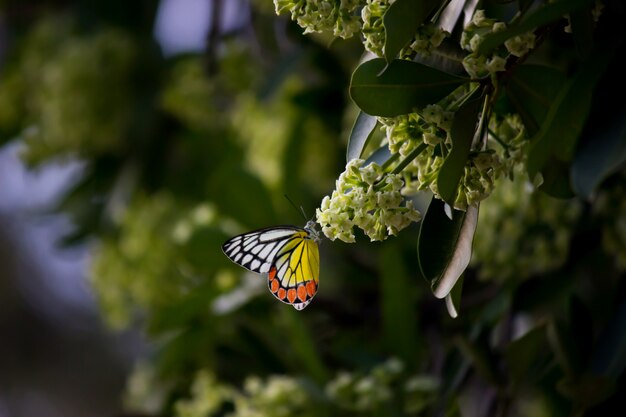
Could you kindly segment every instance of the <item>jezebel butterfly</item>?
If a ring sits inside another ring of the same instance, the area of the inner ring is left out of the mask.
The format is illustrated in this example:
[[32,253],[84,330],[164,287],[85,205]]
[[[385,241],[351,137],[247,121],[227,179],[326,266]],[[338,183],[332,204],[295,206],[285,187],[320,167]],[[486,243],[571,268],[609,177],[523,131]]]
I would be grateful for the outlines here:
[[303,228],[294,226],[277,226],[257,230],[236,236],[224,243],[222,249],[226,256],[235,263],[253,272],[266,275],[269,290],[279,300],[292,306],[297,310],[302,310],[309,304],[317,292],[319,280],[319,248],[320,236],[315,227],[315,222],[309,221]]

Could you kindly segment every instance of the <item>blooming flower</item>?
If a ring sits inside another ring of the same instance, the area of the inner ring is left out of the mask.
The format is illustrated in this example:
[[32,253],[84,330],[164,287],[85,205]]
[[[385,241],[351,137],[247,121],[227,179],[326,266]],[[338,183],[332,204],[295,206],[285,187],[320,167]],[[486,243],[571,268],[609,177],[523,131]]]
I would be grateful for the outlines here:
[[420,213],[413,207],[412,201],[405,201],[401,193],[404,182],[401,175],[385,173],[379,165],[374,163],[363,166],[364,161],[359,158],[348,163],[345,170],[337,180],[336,189],[330,197],[325,196],[316,212],[317,221],[322,227],[323,233],[331,240],[339,239],[345,242],[355,242],[355,236],[353,230],[354,226],[360,228],[373,241],[384,240],[390,235],[394,235],[414,221],[418,221],[421,217]]

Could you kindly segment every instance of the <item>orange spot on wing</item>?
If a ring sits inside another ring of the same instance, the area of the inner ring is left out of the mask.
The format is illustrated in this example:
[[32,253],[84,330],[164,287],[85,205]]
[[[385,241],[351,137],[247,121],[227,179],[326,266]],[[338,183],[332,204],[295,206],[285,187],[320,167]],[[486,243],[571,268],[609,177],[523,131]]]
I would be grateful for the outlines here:
[[269,281],[272,281],[274,278],[276,274],[277,270],[275,266],[272,266],[270,270],[268,275],[269,277]]
[[295,289],[292,288],[287,291],[287,298],[289,302],[290,303],[294,303],[294,302],[296,299],[297,294]]
[[279,288],[277,294],[277,295],[280,300],[284,300],[285,296],[286,298],[286,293],[285,289],[281,288]]
[[304,302],[306,300],[307,296],[307,292],[306,288],[304,284],[302,284],[298,286],[297,291],[297,295],[300,301]]
[[317,290],[316,285],[314,281],[309,281],[306,285],[306,290],[309,296],[312,297],[316,294]]
[[279,284],[278,280],[274,279],[270,281],[270,288],[271,292],[275,293],[277,292],[279,288]]

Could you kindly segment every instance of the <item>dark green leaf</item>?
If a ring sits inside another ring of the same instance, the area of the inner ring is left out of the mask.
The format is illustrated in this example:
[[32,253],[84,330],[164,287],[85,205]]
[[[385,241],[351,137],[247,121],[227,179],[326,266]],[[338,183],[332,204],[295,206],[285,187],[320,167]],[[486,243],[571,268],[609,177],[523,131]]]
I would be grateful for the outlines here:
[[545,369],[551,359],[549,352],[545,325],[541,325],[529,331],[521,337],[510,343],[507,347],[504,356],[511,376],[514,382],[518,383],[524,379],[533,378],[538,378]]
[[378,76],[387,64],[384,59],[373,59],[360,65],[353,74],[350,89],[350,94],[355,103],[365,112],[372,115],[390,117],[412,112],[429,104],[436,103],[468,80],[463,78],[451,75],[418,63],[402,60],[393,60],[383,74]]
[[[539,131],[534,137],[529,151],[527,167],[531,180],[535,178],[536,174],[543,171],[547,164],[552,158],[565,163],[571,161],[577,143],[590,109],[594,88],[598,80],[610,62],[617,45],[613,44],[594,51],[573,77],[564,84],[559,93],[553,102]],[[544,181],[546,176],[544,172]]]
[[539,130],[553,101],[558,94],[564,82],[565,75],[560,71],[554,68],[536,65],[522,65],[515,70],[506,86],[506,93],[509,100],[521,117],[527,131],[531,136],[536,134]]
[[542,173],[543,180],[538,189],[547,194],[553,197],[561,199],[566,199],[574,197],[575,195],[570,182],[570,164],[567,162],[561,161],[551,155],[547,160]]
[[347,148],[346,162],[356,159],[361,158],[363,152],[368,143],[371,138],[377,123],[377,118],[360,111],[356,119],[352,129]]
[[417,336],[416,331],[417,327],[415,297],[410,290],[409,275],[405,268],[401,255],[401,248],[396,244],[385,245],[382,249],[379,263],[383,274],[380,281],[381,287],[381,309],[384,340],[388,350],[399,357],[404,361],[413,362],[416,356]]
[[521,19],[502,31],[494,32],[486,36],[478,47],[477,52],[482,55],[487,55],[495,48],[499,46],[510,38],[529,32],[533,31],[539,27],[553,22],[562,19],[564,15],[579,10],[593,0],[558,0],[547,4],[527,14]]
[[598,186],[610,175],[626,162],[626,117],[626,102],[619,100],[612,105],[618,107],[611,112],[611,117],[607,117],[604,123],[593,126],[595,135],[577,150],[571,169],[572,186],[577,194],[583,197],[589,198]]
[[394,59],[403,47],[412,40],[419,27],[433,11],[440,2],[439,0],[397,0],[388,8],[383,17],[383,25],[385,29],[385,37],[384,56],[388,63]]
[[444,210],[445,203],[440,200],[433,198],[421,223],[417,249],[419,266],[423,276],[431,282],[433,292],[436,297],[443,298],[448,295],[467,266],[471,257],[471,247],[478,216],[478,207],[469,206],[466,212],[456,210],[452,210],[452,221],[446,214]]
[[437,69],[446,73],[457,75],[465,75],[466,73],[462,63],[463,59],[466,54],[460,47],[458,43],[446,38],[439,47],[433,50],[430,55],[418,54],[413,60],[429,67]]
[[437,178],[437,186],[442,199],[449,204],[453,205],[457,192],[459,182],[464,173],[465,166],[469,155],[477,124],[477,117],[480,110],[481,100],[476,99],[466,102],[456,113],[452,123],[451,134],[452,148],[450,153],[445,160],[441,168]]

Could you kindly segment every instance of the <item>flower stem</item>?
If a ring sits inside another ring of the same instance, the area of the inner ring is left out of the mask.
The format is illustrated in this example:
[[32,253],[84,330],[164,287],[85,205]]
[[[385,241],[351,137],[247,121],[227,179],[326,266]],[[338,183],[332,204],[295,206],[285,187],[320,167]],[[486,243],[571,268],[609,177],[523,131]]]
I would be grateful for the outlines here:
[[[429,145],[422,143],[412,151],[402,160],[398,164],[389,174],[396,175],[401,173],[403,169],[423,151]],[[386,171],[389,166],[399,158],[399,152],[391,156],[382,166],[383,170]],[[374,185],[374,189],[379,191],[387,184],[381,179],[376,183]]]
[[497,134],[490,129],[488,127],[488,133],[493,137],[495,141],[501,145],[505,150],[509,150],[509,146],[502,141]]
[[394,153],[396,154],[392,154],[381,166],[382,170],[385,171],[400,157],[399,153]]
[[401,161],[399,163],[391,172],[393,174],[398,174],[411,162],[423,151],[427,148],[428,144],[422,143],[412,151]]

